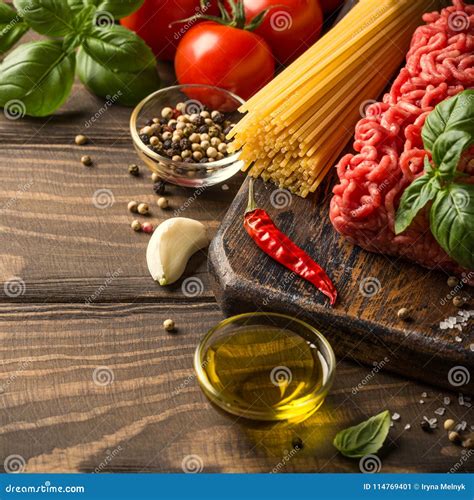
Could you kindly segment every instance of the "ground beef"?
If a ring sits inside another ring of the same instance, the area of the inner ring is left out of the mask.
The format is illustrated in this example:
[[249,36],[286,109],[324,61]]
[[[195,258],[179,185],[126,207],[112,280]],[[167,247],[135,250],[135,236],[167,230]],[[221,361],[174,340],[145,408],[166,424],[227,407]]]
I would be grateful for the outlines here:
[[[366,115],[356,126],[354,148],[357,153],[345,155],[336,166],[340,183],[334,187],[330,210],[330,218],[336,230],[351,241],[370,251],[407,258],[429,268],[440,268],[453,273],[468,275],[470,282],[474,284],[474,272],[460,268],[437,243],[430,232],[426,210],[422,211],[408,229],[397,237],[394,232],[394,221],[400,198],[407,186],[423,172],[423,157],[427,154],[423,147],[421,133],[426,117],[438,103],[468,88],[474,88],[474,6],[465,5],[461,0],[454,0],[453,5],[440,12],[426,14],[423,19],[427,24],[418,28],[413,37],[405,66],[382,101],[371,104],[366,111]],[[464,155],[459,169],[469,174],[468,181],[474,183],[474,147]]]

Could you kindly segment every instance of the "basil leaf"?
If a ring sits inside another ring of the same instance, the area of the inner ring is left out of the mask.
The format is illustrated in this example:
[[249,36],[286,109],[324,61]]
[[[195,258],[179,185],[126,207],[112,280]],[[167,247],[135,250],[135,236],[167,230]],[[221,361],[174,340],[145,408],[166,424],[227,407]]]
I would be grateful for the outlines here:
[[0,2],[0,53],[6,52],[8,50],[28,31],[29,27],[27,23],[23,19],[19,13],[18,13],[8,5]]
[[407,187],[402,196],[399,207],[396,214],[395,227],[395,233],[400,234],[408,228],[418,213],[430,200],[434,199],[441,187],[437,178],[431,173],[425,173],[416,179]]
[[468,147],[474,143],[474,135],[464,131],[458,130],[452,130],[442,134],[434,143],[433,152],[433,159],[438,168],[439,172],[450,179],[455,175],[462,154]]
[[51,114],[64,103],[70,93],[74,78],[75,60],[75,55],[66,53],[62,49],[62,41],[49,40],[33,42],[21,45],[8,55],[0,66],[0,106],[4,107],[6,114],[13,103],[23,108],[22,112],[32,116],[45,116]]
[[451,130],[457,130],[467,132],[470,136],[474,135],[474,90],[470,89],[462,92],[451,98],[444,101],[437,105],[433,111],[429,114],[422,130],[422,136],[424,144],[426,150],[432,151],[436,140],[443,134]]
[[118,71],[135,72],[155,64],[155,58],[152,51],[140,37],[133,32],[121,26],[114,26],[107,29],[95,28],[83,41],[82,46],[85,52],[97,62],[101,65],[105,66],[114,71]]
[[353,427],[348,428],[338,433],[333,442],[334,446],[344,455],[348,457],[355,458],[362,457],[366,455],[376,453],[382,446],[388,434],[390,426],[390,415],[389,411],[385,411]]
[[459,264],[469,269],[474,269],[474,185],[470,184],[462,184],[452,183],[444,190],[439,192],[431,208],[430,217],[430,226],[433,235],[445,252]]
[[78,55],[78,75],[84,85],[97,95],[110,99],[110,96],[114,96],[114,102],[128,106],[132,106],[136,104],[145,97],[160,87],[160,80],[154,63],[142,71],[134,73],[128,72],[115,72],[97,62],[86,53],[81,46]]
[[125,17],[134,12],[141,7],[145,0],[84,0],[85,4],[90,5],[96,6],[98,11],[107,12],[113,16],[118,19]]
[[31,27],[36,31],[41,34],[53,37],[65,36],[69,33],[74,31],[75,27],[73,21],[74,15],[67,1],[63,0],[14,0],[14,4],[17,9],[23,16]]

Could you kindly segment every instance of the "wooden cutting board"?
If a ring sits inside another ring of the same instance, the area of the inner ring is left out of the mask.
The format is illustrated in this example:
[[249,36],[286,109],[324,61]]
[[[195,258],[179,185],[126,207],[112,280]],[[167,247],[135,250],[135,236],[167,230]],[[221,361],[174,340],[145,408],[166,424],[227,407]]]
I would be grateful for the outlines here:
[[[285,313],[308,321],[328,337],[339,359],[348,358],[373,368],[368,377],[372,379],[381,368],[452,390],[467,393],[474,393],[474,320],[460,332],[455,329],[440,329],[440,322],[459,313],[449,298],[452,290],[447,284],[447,275],[441,271],[431,271],[403,260],[367,252],[347,242],[333,229],[328,216],[333,180],[329,179],[310,199],[301,199],[260,180],[255,182],[255,196],[258,205],[268,211],[277,225],[327,270],[339,291],[339,299],[335,308],[330,307],[326,298],[312,286],[269,258],[254,244],[242,226],[243,214],[247,203],[248,178],[242,186],[226,215],[210,247],[209,266],[216,297],[226,315],[263,310]],[[397,311],[403,307],[410,309],[413,320],[406,322],[397,319]],[[473,290],[464,286],[465,293]]]

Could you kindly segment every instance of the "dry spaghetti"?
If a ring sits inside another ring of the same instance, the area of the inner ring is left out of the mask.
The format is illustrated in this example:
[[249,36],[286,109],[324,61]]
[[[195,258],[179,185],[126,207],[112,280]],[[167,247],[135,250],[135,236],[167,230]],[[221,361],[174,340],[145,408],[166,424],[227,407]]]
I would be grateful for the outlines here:
[[435,0],[362,0],[349,14],[297,60],[245,104],[240,110],[247,113],[230,134],[234,139],[231,147],[235,150],[241,149],[241,158],[252,176],[270,180],[304,197],[316,189],[336,160],[352,135],[354,127],[361,114],[360,104],[380,94],[404,58],[413,32],[420,22],[422,14],[436,4]]

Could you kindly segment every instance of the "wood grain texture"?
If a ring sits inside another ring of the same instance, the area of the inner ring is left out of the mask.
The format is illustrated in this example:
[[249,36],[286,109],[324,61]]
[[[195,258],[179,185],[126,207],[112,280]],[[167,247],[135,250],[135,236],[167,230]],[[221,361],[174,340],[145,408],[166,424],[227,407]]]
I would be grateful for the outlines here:
[[[198,387],[192,368],[192,356],[200,335],[223,317],[214,303],[186,305],[111,303],[90,305],[85,309],[82,304],[0,305],[0,336],[3,361],[1,383],[2,425],[0,429],[0,448],[5,456],[17,454],[25,458],[27,471],[144,471],[179,472],[187,455],[199,455],[206,472],[269,472],[277,467],[283,472],[298,471],[358,471],[358,462],[337,455],[330,442],[339,429],[387,408],[401,413],[401,420],[395,423],[381,457],[384,471],[447,471],[461,458],[461,449],[448,442],[445,432],[439,429],[428,435],[419,428],[423,414],[432,417],[435,409],[442,405],[442,394],[427,387],[416,386],[402,379],[378,373],[357,389],[367,371],[363,368],[345,362],[339,363],[335,385],[322,410],[301,425],[249,425],[237,418],[223,415],[211,407]],[[454,396],[446,415],[458,420],[467,419],[468,409],[457,404]],[[161,328],[161,321],[172,313],[178,328],[176,334],[168,334]],[[304,449],[286,461],[294,436],[304,441]],[[427,390],[424,406],[414,403]],[[468,461],[461,470],[474,470]],[[412,423],[412,429],[404,431],[406,423]]]
[[[382,454],[383,471],[447,471],[462,459],[461,448],[451,445],[441,429],[426,435],[417,425],[423,415],[432,416],[443,395],[425,386],[383,373],[372,376],[366,366],[340,360],[334,388],[323,409],[301,427],[261,427],[222,415],[209,404],[198,387],[192,369],[192,354],[202,334],[223,317],[214,299],[206,266],[206,252],[194,256],[184,275],[202,280],[202,294],[192,297],[183,294],[182,280],[168,290],[160,287],[149,278],[145,261],[146,235],[132,232],[129,225],[133,218],[125,208],[131,198],[149,202],[153,212],[149,219],[156,224],[187,204],[181,215],[201,220],[213,236],[244,178],[240,174],[227,183],[229,189],[211,188],[198,196],[192,191],[170,186],[167,194],[172,208],[165,213],[155,208],[156,196],[143,166],[141,178],[129,177],[126,165],[137,160],[128,135],[129,109],[113,106],[88,128],[84,124],[105,105],[76,84],[70,100],[52,119],[0,120],[0,463],[13,454],[23,456],[28,472],[107,471],[181,472],[184,458],[198,454],[206,472],[269,472],[284,461],[281,471],[317,472],[358,471],[358,463],[337,455],[330,442],[337,431],[386,408],[399,412],[403,419],[393,427],[388,445]],[[98,189],[111,190],[114,202],[105,208],[94,207],[93,196]],[[292,438],[298,435],[305,441],[305,449],[285,462]],[[453,403],[447,413],[459,420],[468,420],[467,408]],[[169,316],[179,325],[176,335],[165,334],[160,323]],[[73,145],[74,135],[85,132],[92,142],[82,147]],[[83,153],[93,156],[94,166],[86,169],[78,160]],[[113,373],[113,382],[106,385],[94,383],[94,369],[99,382],[107,381],[107,373]],[[472,458],[460,464],[460,470],[473,471]],[[429,393],[424,406],[417,403],[423,390]],[[414,425],[410,431],[402,431],[406,422]]]
[[[461,333],[456,329],[441,330],[439,325],[445,318],[456,315],[459,311],[447,297],[452,292],[446,282],[448,276],[443,272],[428,270],[400,259],[369,253],[347,242],[333,229],[328,216],[332,182],[330,177],[311,200],[305,200],[258,180],[255,184],[255,195],[258,206],[267,210],[281,229],[319,262],[332,278],[339,293],[338,303],[331,309],[327,304],[327,299],[310,284],[296,276],[264,254],[252,241],[245,231],[242,222],[248,196],[248,180],[242,186],[210,247],[209,265],[216,295],[224,311],[229,314],[259,309],[277,311],[305,319],[327,334],[340,358],[354,359],[370,365],[386,358],[390,360],[384,368],[394,372],[446,388],[452,388],[450,371],[461,365],[470,373],[474,373],[474,353],[470,346],[474,343],[473,320]],[[411,321],[400,321],[396,312],[404,306],[411,312]],[[474,376],[461,388],[470,393],[474,392]]]

